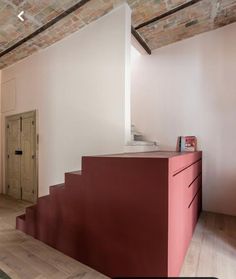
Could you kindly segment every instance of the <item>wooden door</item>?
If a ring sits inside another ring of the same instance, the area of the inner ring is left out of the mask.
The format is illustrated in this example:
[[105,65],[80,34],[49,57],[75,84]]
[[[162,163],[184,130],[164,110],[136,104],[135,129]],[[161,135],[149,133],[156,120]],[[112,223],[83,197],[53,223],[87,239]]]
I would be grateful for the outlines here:
[[21,170],[20,163],[20,156],[16,154],[16,151],[20,150],[21,145],[20,138],[20,118],[18,117],[11,117],[7,122],[7,128],[6,132],[7,140],[7,152],[6,173],[6,183],[7,191],[8,195],[9,195],[17,199],[21,198],[20,174]]
[[34,202],[36,189],[35,188],[36,174],[36,170],[35,157],[36,159],[35,136],[36,133],[35,128],[35,116],[31,113],[22,115],[21,134],[21,148],[22,152],[21,161],[21,177],[22,199],[28,201]]
[[37,199],[37,193],[36,160],[36,139],[35,116],[35,112],[29,112],[27,113],[21,114],[7,118],[7,161],[8,159],[6,175],[7,187],[7,194],[15,198],[33,202]]

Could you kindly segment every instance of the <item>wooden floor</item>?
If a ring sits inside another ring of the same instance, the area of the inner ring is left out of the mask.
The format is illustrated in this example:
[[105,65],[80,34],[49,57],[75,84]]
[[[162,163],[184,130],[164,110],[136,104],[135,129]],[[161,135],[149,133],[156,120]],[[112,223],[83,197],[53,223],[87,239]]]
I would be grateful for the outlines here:
[[218,214],[203,212],[199,220],[186,256],[184,264],[182,268],[181,276],[194,276],[198,277],[205,276],[209,276],[216,277],[220,279],[232,279],[236,278],[236,217],[229,216]]
[[[71,279],[101,279],[106,277],[84,265],[68,257],[54,249],[20,232],[15,230],[15,217],[24,212],[24,208],[29,205],[25,202],[15,201],[0,194],[0,268],[14,279],[60,279],[64,278]],[[236,278],[236,217],[232,217],[223,215],[203,212],[196,229],[181,272],[181,276],[213,276],[222,279],[231,279]]]
[[15,231],[15,220],[16,216],[24,212],[24,208],[29,205],[26,202],[16,201],[6,197],[7,196],[0,195],[0,269],[1,269],[14,279],[65,279],[63,278],[72,279],[102,279],[109,278],[84,265],[48,246],[43,243],[32,238],[19,231]]

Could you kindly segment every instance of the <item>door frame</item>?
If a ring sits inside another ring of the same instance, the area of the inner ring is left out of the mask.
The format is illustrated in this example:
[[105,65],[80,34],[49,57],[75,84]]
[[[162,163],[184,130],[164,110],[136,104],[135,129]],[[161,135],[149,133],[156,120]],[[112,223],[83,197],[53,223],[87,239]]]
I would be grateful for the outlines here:
[[5,161],[5,191],[8,196],[8,130],[7,132],[8,127],[8,123],[10,119],[18,118],[29,114],[30,116],[31,114],[34,119],[35,126],[34,141],[34,152],[35,156],[34,165],[35,173],[34,178],[35,176],[34,187],[34,203],[36,203],[38,196],[38,142],[37,123],[37,111],[35,110],[31,110],[33,111],[28,111],[20,113],[9,115],[5,116],[5,157],[4,155]]

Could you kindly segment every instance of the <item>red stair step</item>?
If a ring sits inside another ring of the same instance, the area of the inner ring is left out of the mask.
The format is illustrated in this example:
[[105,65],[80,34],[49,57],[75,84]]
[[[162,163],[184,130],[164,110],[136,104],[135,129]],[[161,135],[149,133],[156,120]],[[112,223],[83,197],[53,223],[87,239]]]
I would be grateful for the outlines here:
[[73,171],[75,172],[71,172],[65,173],[65,183],[66,187],[69,187],[81,185],[82,183],[83,178],[82,171]]
[[26,223],[26,233],[34,237],[35,237],[36,231],[36,221],[37,221],[36,217],[37,209],[37,205],[32,205],[34,206],[27,207],[25,216],[26,215],[25,219]]
[[[52,220],[55,212],[54,212],[52,200],[54,195],[45,195],[47,196],[40,197],[38,200],[37,208],[38,208],[36,216],[37,221],[36,226],[37,233],[36,238],[44,242],[49,245],[53,246],[53,236],[50,232],[52,231],[51,227],[53,224]],[[54,236],[55,238],[55,230],[54,232],[53,230]],[[56,195],[57,191],[55,191]]]
[[25,229],[26,231],[25,224],[26,226],[25,219],[25,214],[21,215],[16,217],[16,229],[21,231],[25,233],[26,232]]
[[50,186],[49,191],[50,194],[54,194],[56,190],[57,192],[59,189],[59,191],[65,188],[65,184],[63,182],[62,184],[58,184],[56,185]]
[[49,203],[50,203],[50,195],[44,195],[46,196],[39,197],[38,200],[37,204],[38,210],[37,216],[38,214],[43,207]]

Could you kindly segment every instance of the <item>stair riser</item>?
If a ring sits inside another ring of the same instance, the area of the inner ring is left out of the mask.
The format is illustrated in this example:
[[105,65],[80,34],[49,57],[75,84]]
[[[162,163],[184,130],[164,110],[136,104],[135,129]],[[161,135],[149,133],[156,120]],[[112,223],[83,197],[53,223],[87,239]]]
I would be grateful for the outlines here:
[[25,228],[25,232],[33,237],[35,237],[36,233],[36,227],[37,219],[36,217],[37,207],[36,206],[32,207],[26,208],[26,215],[25,224],[26,222]]
[[59,186],[61,187],[56,186],[58,187],[52,186],[49,188],[49,194],[52,195],[56,193],[54,192],[59,192],[57,191],[63,192],[65,188],[65,186]]
[[65,176],[65,183],[66,187],[77,186],[79,187],[83,185],[84,177],[81,175],[66,173]]
[[[80,256],[86,254],[86,250],[82,248],[85,246],[82,228],[84,227],[85,213],[83,201],[83,193],[79,187],[73,186],[63,193],[64,194],[59,193],[53,196],[51,200],[54,210],[54,216],[52,217],[54,226],[51,226],[51,230],[53,233],[54,237],[51,243],[52,246],[57,248],[60,251],[74,258],[78,259],[78,252]],[[59,235],[61,236],[55,240],[55,235]],[[58,219],[58,223],[54,221]],[[79,247],[79,249],[75,249],[75,247]]]
[[22,219],[18,217],[16,219],[16,229],[21,231],[25,233],[26,233],[26,227],[25,224],[26,226],[25,220]]
[[52,242],[51,238],[50,233],[52,230],[51,228],[52,220],[51,216],[53,212],[54,209],[51,203],[51,198],[52,197],[48,196],[45,198],[40,198],[38,204],[38,208],[36,218],[37,218],[36,231],[37,232],[35,236],[38,239],[52,246]]

